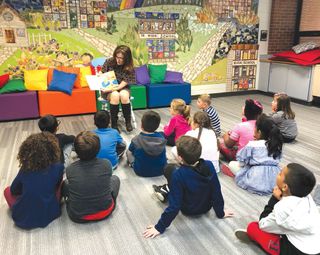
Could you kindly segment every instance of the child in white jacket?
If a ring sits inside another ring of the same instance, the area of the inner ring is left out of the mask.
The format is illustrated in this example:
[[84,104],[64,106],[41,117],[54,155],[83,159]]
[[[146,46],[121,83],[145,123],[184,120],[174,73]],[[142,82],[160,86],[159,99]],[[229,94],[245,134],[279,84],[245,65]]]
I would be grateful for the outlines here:
[[320,254],[320,216],[315,203],[310,194],[315,185],[316,181],[314,174],[304,167],[296,163],[292,163],[284,167],[277,177],[276,184],[272,196],[261,215],[259,222],[253,222],[248,225],[247,230],[237,230],[235,233],[238,238],[243,241],[253,240],[259,244],[263,250],[270,254],[275,255]]

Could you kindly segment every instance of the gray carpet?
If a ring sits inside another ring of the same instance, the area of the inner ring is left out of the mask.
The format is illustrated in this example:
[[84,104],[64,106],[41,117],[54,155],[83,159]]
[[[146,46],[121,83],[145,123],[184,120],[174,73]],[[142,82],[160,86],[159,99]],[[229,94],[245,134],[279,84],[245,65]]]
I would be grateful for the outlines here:
[[[166,206],[155,199],[152,195],[152,184],[161,184],[165,181],[164,177],[150,178],[142,178],[137,176],[125,164],[123,159],[120,166],[114,173],[121,178],[121,184],[117,207],[112,216],[103,222],[82,225],[74,223],[68,219],[64,204],[62,210],[62,216],[44,229],[25,231],[15,227],[3,196],[0,196],[0,250],[4,254],[133,254],[265,254],[254,244],[244,244],[237,240],[234,234],[234,229],[246,227],[247,223],[257,219],[268,198],[251,194],[237,187],[232,179],[221,174],[219,176],[225,201],[225,207],[235,212],[235,217],[222,220],[217,219],[213,211],[200,217],[192,218],[179,214],[173,223],[164,234],[152,240],[142,238],[142,232],[148,224],[155,224]],[[315,173],[318,181],[320,180],[320,159],[319,154],[320,140],[318,134],[320,127],[320,108],[293,104],[299,130],[299,136],[296,143],[284,145],[284,155],[281,164],[286,164],[293,161],[303,164]],[[2,190],[11,183],[18,171],[16,156],[21,142],[30,134],[38,131],[37,120],[24,120],[26,121],[4,122],[0,123],[0,186]],[[241,110],[244,100],[249,96],[234,96],[214,99],[213,104],[219,113],[224,131],[231,129],[240,120]],[[83,130],[90,130],[94,128],[92,115],[60,117],[62,121],[60,131],[69,134],[76,134]],[[260,95],[250,95],[262,102],[265,108],[265,112],[270,112],[272,98]],[[162,126],[170,119],[168,108],[156,109],[162,116]],[[121,134],[127,142],[139,131],[135,130],[130,135],[125,132]],[[139,127],[141,117],[145,110],[136,110],[135,114]],[[192,112],[196,112],[196,104],[193,100]],[[171,158],[170,152],[167,157]]]

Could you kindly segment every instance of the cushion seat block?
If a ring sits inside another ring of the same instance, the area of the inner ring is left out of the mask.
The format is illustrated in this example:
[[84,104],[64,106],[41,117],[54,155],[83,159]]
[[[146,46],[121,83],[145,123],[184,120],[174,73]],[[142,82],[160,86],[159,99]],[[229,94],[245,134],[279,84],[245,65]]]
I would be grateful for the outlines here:
[[95,91],[92,91],[88,88],[76,88],[72,90],[72,95],[70,96],[62,92],[56,91],[38,91],[39,105],[39,111],[41,117],[47,114],[51,114],[56,116],[67,115],[79,114],[90,113],[96,112],[96,102]]
[[2,94],[0,96],[0,121],[9,120],[24,119],[31,118],[35,118],[39,117],[38,102],[37,96],[37,92],[33,91],[29,91],[25,92],[14,93]]
[[147,87],[147,102],[148,108],[159,107],[164,107],[169,106],[172,100],[176,98],[180,98],[184,100],[187,104],[190,104],[191,100],[191,84],[189,83],[176,84],[172,83],[161,83],[157,84],[149,84],[145,87]]

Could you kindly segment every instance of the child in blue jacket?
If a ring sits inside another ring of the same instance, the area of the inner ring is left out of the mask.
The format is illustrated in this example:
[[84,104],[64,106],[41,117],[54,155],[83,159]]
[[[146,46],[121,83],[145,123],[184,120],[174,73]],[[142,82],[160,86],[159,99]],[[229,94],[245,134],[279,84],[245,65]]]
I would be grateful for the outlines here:
[[162,234],[171,223],[180,211],[186,215],[198,215],[206,213],[212,208],[213,208],[218,218],[225,218],[233,215],[234,214],[224,209],[224,202],[219,181],[213,165],[210,161],[206,161],[200,158],[201,152],[201,145],[198,139],[187,136],[182,136],[177,141],[177,150],[180,167],[177,168],[173,165],[169,164],[164,170],[164,174],[168,182],[168,193],[169,205],[162,214],[160,219],[156,225],[147,227],[147,228],[143,234],[145,238],[153,238],[160,234]]
[[151,177],[163,175],[163,170],[167,163],[166,152],[165,146],[167,141],[162,134],[156,131],[159,126],[161,118],[159,114],[153,111],[147,111],[143,116],[141,122],[141,133],[136,136],[132,139],[131,143],[127,152],[127,158],[129,165],[131,165],[137,175],[145,177]]

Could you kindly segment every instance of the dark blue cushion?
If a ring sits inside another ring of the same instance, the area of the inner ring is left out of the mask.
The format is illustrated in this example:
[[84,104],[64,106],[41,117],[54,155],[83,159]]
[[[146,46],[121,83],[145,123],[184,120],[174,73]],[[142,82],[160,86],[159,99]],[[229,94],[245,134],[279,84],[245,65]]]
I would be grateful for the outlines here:
[[49,85],[48,90],[53,91],[60,91],[65,93],[69,95],[71,95],[75,80],[76,80],[77,76],[77,74],[72,73],[68,73],[54,69],[53,74],[53,76],[52,80]]
[[150,84],[146,85],[147,91],[147,100],[148,108],[169,106],[172,100],[176,98],[180,98],[183,99],[188,105],[191,101],[191,85],[192,84],[184,82],[186,83],[166,83]]

